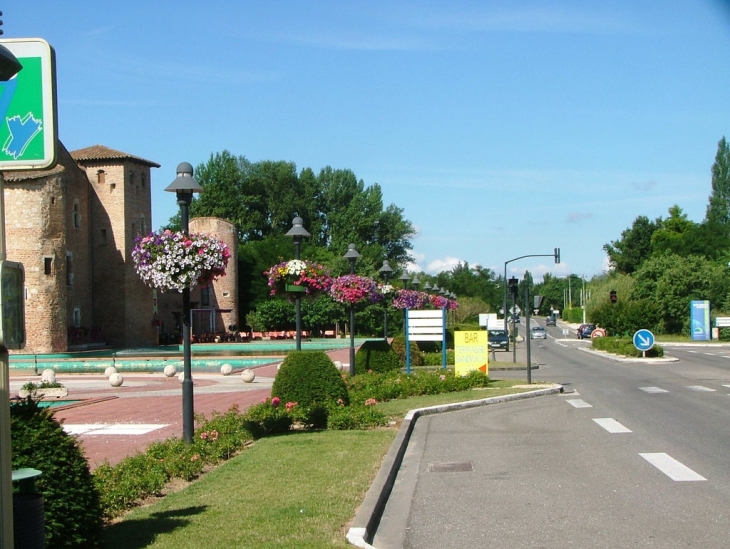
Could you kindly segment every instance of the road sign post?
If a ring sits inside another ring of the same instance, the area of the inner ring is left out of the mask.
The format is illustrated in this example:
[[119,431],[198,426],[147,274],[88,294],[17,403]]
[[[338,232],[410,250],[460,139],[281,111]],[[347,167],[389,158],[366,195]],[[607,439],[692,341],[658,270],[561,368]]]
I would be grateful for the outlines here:
[[646,358],[646,352],[652,348],[655,344],[655,340],[654,336],[652,332],[646,329],[641,329],[636,331],[633,337],[633,342],[638,351],[642,351],[642,356]]

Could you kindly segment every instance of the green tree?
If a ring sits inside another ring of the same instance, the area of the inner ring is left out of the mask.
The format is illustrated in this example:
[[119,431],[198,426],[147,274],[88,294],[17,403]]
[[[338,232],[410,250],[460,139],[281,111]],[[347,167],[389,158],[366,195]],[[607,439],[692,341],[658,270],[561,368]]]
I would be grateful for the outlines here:
[[652,255],[652,236],[661,223],[661,218],[654,221],[645,216],[638,216],[634,221],[631,227],[622,231],[620,239],[603,246],[603,250],[607,253],[611,267],[619,273],[630,274],[638,270],[642,263]]
[[689,322],[690,300],[708,300],[717,307],[721,306],[726,302],[730,288],[727,267],[715,263],[701,256],[682,256],[672,253],[667,253],[662,255],[658,255],[645,262],[635,276],[633,292],[633,298],[649,300],[657,304],[662,313],[661,330],[666,333],[682,333],[689,334]]
[[689,253],[693,246],[693,239],[696,234],[697,228],[697,224],[688,219],[687,216],[677,204],[669,208],[669,217],[663,220],[659,221],[658,226],[651,237],[651,242],[653,254],[664,254],[668,252],[685,255]]
[[726,231],[730,228],[730,149],[724,135],[719,142],[714,163],[711,170],[712,176],[712,180],[711,185],[712,189],[707,207],[705,220],[711,224],[724,227]]

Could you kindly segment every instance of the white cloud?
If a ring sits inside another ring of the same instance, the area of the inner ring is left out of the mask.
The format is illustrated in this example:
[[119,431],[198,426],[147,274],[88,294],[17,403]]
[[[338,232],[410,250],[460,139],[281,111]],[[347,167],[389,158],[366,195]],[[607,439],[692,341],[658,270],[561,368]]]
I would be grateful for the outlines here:
[[425,269],[425,271],[432,274],[436,274],[441,272],[450,271],[465,261],[454,257],[447,256],[446,258],[433,260],[434,261],[429,262]]

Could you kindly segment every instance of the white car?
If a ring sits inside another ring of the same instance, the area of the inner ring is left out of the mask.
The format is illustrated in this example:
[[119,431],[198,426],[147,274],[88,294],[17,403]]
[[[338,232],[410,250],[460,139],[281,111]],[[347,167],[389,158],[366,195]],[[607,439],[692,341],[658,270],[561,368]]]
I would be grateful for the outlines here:
[[531,328],[530,338],[533,339],[547,339],[547,335],[546,331],[543,327],[539,326],[535,326]]

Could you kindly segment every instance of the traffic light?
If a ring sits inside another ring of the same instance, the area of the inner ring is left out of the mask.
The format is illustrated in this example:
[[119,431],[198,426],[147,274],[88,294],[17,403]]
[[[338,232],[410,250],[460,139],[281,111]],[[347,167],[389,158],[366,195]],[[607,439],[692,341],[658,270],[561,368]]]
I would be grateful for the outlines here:
[[513,277],[509,279],[509,290],[512,296],[515,298],[517,297],[518,291],[519,282],[517,278]]
[[610,293],[610,302],[613,304],[617,303],[617,293],[615,290],[611,290]]
[[560,248],[554,248],[554,258],[555,264],[560,264]]

